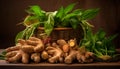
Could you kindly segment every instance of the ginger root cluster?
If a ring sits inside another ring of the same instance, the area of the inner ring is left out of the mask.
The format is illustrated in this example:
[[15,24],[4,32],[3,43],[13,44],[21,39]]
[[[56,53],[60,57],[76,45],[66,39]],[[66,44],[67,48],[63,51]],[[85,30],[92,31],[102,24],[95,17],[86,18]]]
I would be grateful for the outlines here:
[[75,61],[76,63],[76,61],[80,63],[85,63],[94,61],[93,60],[92,55],[93,57],[93,53],[88,51],[83,47],[78,47],[76,40],[74,39],[69,40],[68,42],[63,39],[60,39],[55,42],[43,43],[45,42],[41,39],[35,37],[31,37],[27,40],[19,39],[17,44],[15,45],[17,46],[8,47],[6,50],[7,54],[6,52],[6,61],[7,61],[11,63],[21,62],[26,64],[27,63],[32,63],[30,62],[38,63],[42,62],[57,63],[73,63]]

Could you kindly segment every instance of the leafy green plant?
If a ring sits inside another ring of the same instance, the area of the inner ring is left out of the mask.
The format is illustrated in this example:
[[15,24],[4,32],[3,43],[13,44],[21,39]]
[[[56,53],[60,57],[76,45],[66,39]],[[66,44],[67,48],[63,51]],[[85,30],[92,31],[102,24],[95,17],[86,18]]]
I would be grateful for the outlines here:
[[27,27],[22,31],[17,34],[15,42],[16,40],[16,44],[18,39],[27,39],[32,36],[34,32],[37,27],[44,27],[44,29],[45,33],[49,36],[54,28],[57,27],[70,27],[74,29],[75,29],[79,26],[77,25],[83,25],[85,24],[90,25],[87,21],[87,20],[92,18],[97,14],[99,9],[90,9],[86,10],[80,9],[76,9],[74,10],[75,3],[71,4],[66,7],[60,7],[57,11],[51,12],[47,12],[43,10],[37,5],[30,6],[30,8],[25,11],[29,14],[28,15],[23,22],[23,25]]
[[84,37],[81,41],[79,46],[85,46],[87,50],[88,50],[94,53],[95,56],[100,59],[104,60],[108,60],[114,57],[115,53],[116,49],[115,51],[115,47],[113,43],[112,44],[112,40],[118,35],[115,35],[107,37],[105,35],[107,34],[102,30],[100,30],[96,33],[94,35],[90,26],[87,27],[89,28],[83,27],[85,28],[84,33]]

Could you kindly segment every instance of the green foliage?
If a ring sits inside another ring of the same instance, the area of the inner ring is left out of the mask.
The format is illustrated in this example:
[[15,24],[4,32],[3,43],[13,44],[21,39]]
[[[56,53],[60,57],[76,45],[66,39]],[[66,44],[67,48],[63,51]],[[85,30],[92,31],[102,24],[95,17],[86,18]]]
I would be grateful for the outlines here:
[[56,14],[56,12],[50,12],[52,13],[48,13],[48,18],[46,22],[44,24],[45,32],[47,35],[51,35],[50,34],[52,31],[54,27],[54,14]]
[[35,30],[39,25],[39,23],[35,23],[31,25],[26,27],[25,29],[17,34],[15,39],[15,43],[17,43],[18,39],[27,39],[33,35]]
[[86,20],[91,19],[95,17],[99,10],[100,9],[90,9],[86,10],[82,13],[81,18],[81,20]]
[[42,10],[41,9],[38,5],[32,5],[34,6],[29,6],[31,7],[27,10],[26,11],[28,14],[32,14],[38,16],[44,16],[44,11]]
[[[25,11],[29,14],[28,15],[25,19],[24,18],[23,25],[27,27],[22,31],[17,34],[15,41],[17,42],[18,39],[27,39],[33,35],[35,30],[38,26],[43,27],[44,27],[44,29],[45,33],[49,36],[54,28],[55,27],[73,27],[71,28],[76,29],[80,23],[82,23],[83,22],[85,24],[89,25],[91,24],[87,23],[87,21],[87,20],[92,18],[97,14],[98,10],[99,9],[87,9],[89,10],[76,9],[74,10],[75,3],[69,5],[65,7],[63,7],[63,6],[58,9],[57,11],[51,12],[47,12],[41,9],[40,6],[36,5],[30,6],[29,9],[28,9]],[[86,21],[86,22],[85,22],[83,21]]]
[[101,28],[97,33],[93,34],[91,27],[86,24],[84,26],[84,23],[82,23],[82,26],[84,30],[84,37],[81,41],[80,44],[80,46],[85,46],[87,50],[91,51],[92,52],[99,58],[103,60],[108,60],[114,56],[115,54],[115,47],[113,43],[112,44],[112,40],[118,35],[115,35],[107,37],[105,36],[106,34]]

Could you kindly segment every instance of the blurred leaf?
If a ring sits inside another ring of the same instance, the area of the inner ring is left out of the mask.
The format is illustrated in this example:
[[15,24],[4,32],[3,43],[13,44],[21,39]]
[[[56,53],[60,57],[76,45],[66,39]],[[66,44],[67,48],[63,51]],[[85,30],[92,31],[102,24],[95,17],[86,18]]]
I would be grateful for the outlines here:
[[101,29],[96,33],[96,35],[99,40],[103,40],[105,37],[106,33]]
[[76,29],[79,23],[79,21],[73,18],[71,18],[70,21],[70,23],[73,29]]
[[117,37],[119,35],[117,34],[110,36],[108,38],[109,41],[111,41]]
[[73,13],[69,13],[71,14],[68,14],[62,18],[62,21],[66,20],[70,20],[68,19],[77,15]]
[[25,26],[30,26],[32,24],[40,22],[39,21],[39,17],[37,16],[32,16],[28,15],[25,19],[23,23]]
[[19,39],[23,39],[25,35],[25,31],[23,31],[19,32],[16,36],[15,41],[16,44],[18,40]]
[[64,14],[64,9],[65,8],[61,7],[56,14],[57,19],[58,18],[62,18],[62,17]]
[[81,18],[81,20],[86,20],[94,18],[97,14],[99,10],[100,9],[90,9],[86,10],[82,13]]
[[74,3],[69,5],[64,9],[64,13],[65,15],[70,12],[71,12],[75,5]]
[[53,15],[51,14],[49,15],[48,16],[48,20],[44,23],[45,33],[49,36],[51,33],[54,27],[54,22]]
[[82,9],[77,9],[72,12],[72,13],[76,14],[80,16],[82,15],[83,11]]
[[31,8],[27,11],[30,13],[38,16],[43,16],[43,13],[41,9],[38,5],[34,5],[29,7]]

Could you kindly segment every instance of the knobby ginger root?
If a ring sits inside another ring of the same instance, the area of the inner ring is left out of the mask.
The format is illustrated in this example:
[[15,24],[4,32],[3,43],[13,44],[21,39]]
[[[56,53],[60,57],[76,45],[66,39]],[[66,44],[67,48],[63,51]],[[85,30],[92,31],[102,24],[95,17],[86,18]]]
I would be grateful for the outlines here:
[[42,41],[40,41],[42,40],[34,37],[31,37],[27,40],[20,39],[19,38],[18,43],[16,46],[10,47],[6,49],[7,54],[6,55],[6,60],[9,62],[17,62],[21,61],[23,63],[29,63],[30,59],[30,55],[31,57],[31,59],[35,62],[37,63],[40,62],[40,51],[41,53],[44,49],[44,46]]
[[29,61],[29,55],[21,50],[17,50],[19,51],[11,51],[6,54],[6,60],[9,62],[18,62],[21,58],[22,60],[21,59],[22,63],[28,63]]
[[92,56],[93,58],[93,53],[86,50],[85,47],[82,47],[78,49],[76,57],[77,57],[78,62],[82,63],[86,63],[94,61],[93,60]]
[[62,50],[63,50],[64,54],[63,53],[64,57],[68,56],[68,53],[70,49],[70,47],[67,42],[63,39],[59,39],[61,40],[57,40],[57,42]]
[[63,60],[62,56],[63,52],[57,45],[56,47],[52,46],[54,47],[50,46],[46,48],[46,49],[48,53],[49,54],[53,57],[51,57],[47,60],[51,63],[54,63],[60,61],[58,62],[63,62]]
[[31,59],[36,63],[39,63],[41,59],[40,57],[40,53],[34,53],[31,55]]
[[22,47],[21,45],[21,50],[27,53],[33,53],[34,51],[34,46],[28,45],[23,45]]
[[50,43],[44,44],[44,42],[42,41],[43,40],[35,37],[31,37],[27,40],[19,39],[17,44],[15,45],[17,46],[9,47],[6,49],[7,54],[6,55],[6,60],[9,62],[17,62],[28,63],[32,60],[33,62],[38,63],[42,61],[47,61],[51,63],[56,63],[58,62],[63,63],[61,62],[67,63],[71,63],[75,60],[78,60],[79,64],[80,63],[92,62],[94,60],[92,59],[93,53],[86,50],[84,46],[79,48],[77,45],[76,39],[72,39],[68,41],[68,42],[63,39],[57,40],[57,42],[53,42],[52,44]]
[[26,40],[27,43],[31,45],[35,46],[34,49],[35,52],[40,52],[44,50],[44,45],[41,39],[33,37],[30,37],[29,40]]
[[11,47],[9,47],[6,49],[6,53],[7,52],[18,50],[22,47],[20,46],[15,46]]
[[44,60],[48,59],[49,57],[48,53],[45,51],[44,50],[41,54],[41,58]]
[[73,61],[74,59],[75,61],[76,55],[76,50],[71,49],[68,56],[66,56],[64,62],[67,63],[72,63]]

